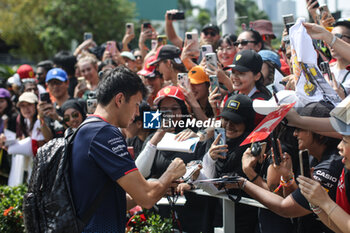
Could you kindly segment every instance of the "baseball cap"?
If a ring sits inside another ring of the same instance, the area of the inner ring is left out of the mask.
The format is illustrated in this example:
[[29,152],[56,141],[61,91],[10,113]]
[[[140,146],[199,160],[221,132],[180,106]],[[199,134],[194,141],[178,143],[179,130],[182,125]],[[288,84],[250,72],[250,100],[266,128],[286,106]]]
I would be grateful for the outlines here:
[[154,65],[162,60],[170,59],[174,60],[177,64],[181,64],[182,62],[180,58],[181,50],[177,47],[173,45],[165,45],[160,47],[159,47],[156,53],[156,60],[150,63],[150,65]]
[[0,88],[0,98],[11,98],[10,92],[6,89],[4,88]]
[[17,105],[18,108],[20,105],[20,103],[24,102],[31,103],[33,104],[38,102],[38,97],[32,92],[24,92],[19,98]]
[[203,32],[204,31],[210,29],[214,31],[218,34],[220,33],[219,27],[216,25],[210,23],[205,25],[204,26],[201,31]]
[[153,104],[156,105],[163,99],[167,97],[169,97],[181,100],[181,101],[185,101],[185,97],[181,90],[176,86],[167,86],[158,91],[158,92],[155,99],[154,100]]
[[233,64],[228,66],[229,67],[240,72],[246,72],[251,71],[254,73],[259,73],[261,70],[263,61],[262,60],[261,56],[253,50],[242,50],[235,55],[234,59]]
[[128,58],[133,61],[137,60],[136,59],[135,57],[131,52],[127,51],[123,51],[122,53],[121,51],[121,56],[124,57]]
[[270,61],[280,68],[281,68],[281,65],[280,58],[276,53],[269,50],[262,50],[257,53],[261,56],[261,57],[263,61]]
[[35,77],[33,68],[29,65],[27,64],[23,64],[25,65],[21,65],[17,70],[18,75],[19,74],[20,79],[34,79]]
[[144,76],[146,78],[151,78],[155,76],[156,75],[155,71],[156,67],[149,64],[156,60],[156,56],[154,55],[149,57],[145,60],[143,69],[136,74]]
[[341,18],[339,19],[335,22],[334,27],[339,26],[344,26],[348,28],[349,30],[350,28],[350,18]]
[[242,94],[238,94],[232,96],[228,98],[224,106],[223,110],[219,116],[227,119],[235,123],[239,123],[246,122],[251,118],[255,118],[255,113],[252,106],[252,100],[247,96]]
[[260,35],[269,35],[273,37],[274,40],[276,37],[273,31],[272,24],[269,20],[260,19],[262,20],[257,20],[252,23],[252,28],[257,31],[258,31]]
[[67,73],[62,69],[60,68],[54,68],[50,70],[49,70],[46,76],[46,83],[53,79],[56,79],[63,82],[66,82],[68,79]]
[[348,136],[350,135],[350,110],[349,112],[350,105],[349,107],[350,100],[350,96],[348,96],[331,111],[330,114],[331,115],[330,122],[333,128],[339,133],[343,135]]
[[[278,106],[274,97],[273,97],[268,100],[263,100],[255,99],[253,102],[253,107],[255,111],[259,114],[263,115],[267,115],[272,112],[276,110],[277,110]],[[277,91],[276,96],[279,102],[279,104],[290,104],[295,102],[299,100],[298,99],[295,93],[295,91],[289,90],[282,90],[278,92]]]
[[188,76],[190,80],[191,85],[192,84],[201,84],[206,82],[210,82],[209,80],[209,76],[205,73],[204,69],[200,66],[195,66],[188,72]]

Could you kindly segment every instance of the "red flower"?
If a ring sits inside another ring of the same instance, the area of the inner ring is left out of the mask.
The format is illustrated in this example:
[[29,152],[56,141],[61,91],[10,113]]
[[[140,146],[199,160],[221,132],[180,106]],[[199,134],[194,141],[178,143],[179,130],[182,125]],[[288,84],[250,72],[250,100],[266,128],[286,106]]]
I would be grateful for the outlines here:
[[12,207],[10,207],[4,211],[3,215],[5,216],[9,215],[7,214],[15,207],[10,206]]

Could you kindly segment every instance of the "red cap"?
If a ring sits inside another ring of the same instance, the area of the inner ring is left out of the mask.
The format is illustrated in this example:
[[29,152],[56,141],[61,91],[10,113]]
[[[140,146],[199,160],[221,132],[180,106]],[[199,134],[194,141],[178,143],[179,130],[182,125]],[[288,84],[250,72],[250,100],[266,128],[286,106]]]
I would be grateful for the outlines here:
[[156,105],[163,99],[166,97],[169,97],[178,99],[182,101],[185,101],[185,97],[181,90],[176,86],[167,86],[163,88],[157,93],[155,100],[154,98],[154,100],[153,104]]
[[148,64],[156,60],[156,56],[154,55],[146,59],[145,63],[144,61],[144,66],[142,70],[141,70],[136,74],[144,76],[147,78],[147,77],[151,77],[150,78],[155,76],[155,72],[154,72],[156,68],[155,66],[150,65]]
[[25,64],[23,65],[22,65],[17,69],[17,73],[18,73],[21,79],[34,79],[35,77],[33,68],[29,65]]

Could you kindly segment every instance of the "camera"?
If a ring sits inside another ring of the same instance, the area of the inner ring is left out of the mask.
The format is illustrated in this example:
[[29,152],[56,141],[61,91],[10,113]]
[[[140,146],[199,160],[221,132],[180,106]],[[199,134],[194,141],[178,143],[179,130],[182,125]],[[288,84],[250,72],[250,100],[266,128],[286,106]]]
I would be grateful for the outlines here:
[[84,35],[84,41],[89,39],[93,39],[93,34],[90,32],[85,32]]
[[254,157],[260,156],[261,155],[265,153],[266,146],[266,142],[254,142],[253,144],[252,142],[251,148],[251,152]]
[[48,92],[43,92],[45,93],[41,93],[40,96],[40,101],[44,101],[48,103],[52,103],[51,102],[50,96]]
[[188,40],[192,40],[192,35],[191,34],[187,34],[187,38]]
[[151,23],[147,22],[145,23],[143,23],[143,27],[144,29],[147,28],[151,28]]
[[168,13],[167,16],[169,20],[183,20],[185,19],[185,15],[183,11],[179,11],[175,13]]

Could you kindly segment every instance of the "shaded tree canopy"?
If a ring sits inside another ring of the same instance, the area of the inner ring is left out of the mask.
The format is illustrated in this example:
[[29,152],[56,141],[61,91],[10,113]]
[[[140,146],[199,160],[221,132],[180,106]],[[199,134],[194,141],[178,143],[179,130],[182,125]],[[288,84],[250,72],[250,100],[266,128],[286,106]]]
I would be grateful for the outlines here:
[[11,52],[16,55],[32,59],[37,61],[51,56],[59,50],[64,49],[70,49],[73,40],[82,42],[84,32],[92,32],[97,43],[101,43],[108,40],[121,40],[124,34],[125,27],[125,23],[130,21],[134,18],[135,8],[134,4],[126,0],[101,0],[97,1],[87,0],[2,0],[0,4],[0,36],[7,44],[19,47]]

